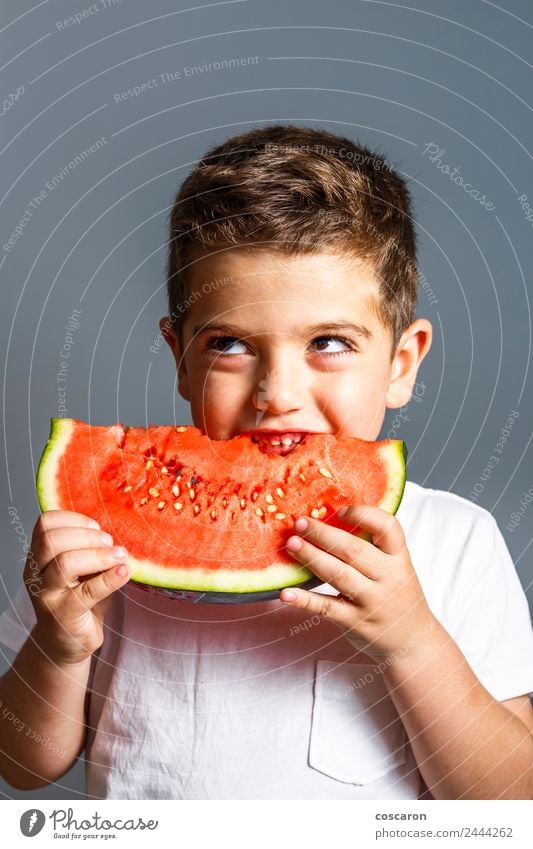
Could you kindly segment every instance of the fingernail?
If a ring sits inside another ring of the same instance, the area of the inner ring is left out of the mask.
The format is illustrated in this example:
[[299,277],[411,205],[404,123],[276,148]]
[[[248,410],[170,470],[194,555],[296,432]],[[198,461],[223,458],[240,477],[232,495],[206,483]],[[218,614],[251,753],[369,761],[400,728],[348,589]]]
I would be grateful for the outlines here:
[[293,591],[289,591],[285,590],[281,593],[281,600],[287,602],[293,601],[296,599],[296,595]]
[[91,519],[89,521],[89,527],[100,530],[101,528],[100,524],[95,520]]
[[291,536],[288,540],[286,546],[288,550],[293,551],[298,551],[302,545],[302,541],[299,537],[295,536]]
[[109,546],[113,545],[113,536],[108,533],[103,533],[101,536],[102,544],[105,545]]
[[343,507],[338,510],[338,511],[337,515],[340,517],[345,516],[348,511],[348,507],[346,506]]
[[300,517],[295,521],[294,525],[294,529],[300,532],[306,530],[308,526],[308,522],[306,518]]
[[119,559],[124,559],[126,556],[126,550],[122,547],[114,547],[111,552],[113,556]]
[[125,564],[121,564],[116,570],[116,572],[119,577],[123,577],[127,575],[128,573],[128,568]]

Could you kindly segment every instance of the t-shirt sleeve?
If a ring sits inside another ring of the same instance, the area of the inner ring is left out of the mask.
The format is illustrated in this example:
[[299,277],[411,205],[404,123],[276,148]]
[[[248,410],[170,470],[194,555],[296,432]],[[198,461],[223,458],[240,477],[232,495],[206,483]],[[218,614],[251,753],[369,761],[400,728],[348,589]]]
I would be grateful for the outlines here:
[[0,642],[17,653],[20,651],[36,622],[35,612],[25,585],[21,583],[12,597],[8,606],[0,615]]
[[527,599],[508,549],[498,526],[491,514],[486,511],[481,535],[477,534],[472,537],[473,544],[464,562],[468,567],[466,581],[456,586],[453,625],[448,628],[479,680],[495,699],[502,701],[533,692],[533,632]]

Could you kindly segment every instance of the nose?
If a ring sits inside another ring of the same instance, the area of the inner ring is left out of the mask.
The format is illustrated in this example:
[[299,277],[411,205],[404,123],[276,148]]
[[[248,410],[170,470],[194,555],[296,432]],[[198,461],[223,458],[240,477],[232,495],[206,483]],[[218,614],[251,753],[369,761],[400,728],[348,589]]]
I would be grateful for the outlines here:
[[258,422],[263,414],[267,412],[277,415],[285,414],[302,409],[304,404],[305,380],[298,370],[290,366],[288,362],[275,364],[263,371],[257,385],[257,389],[254,394],[254,406],[258,411]]

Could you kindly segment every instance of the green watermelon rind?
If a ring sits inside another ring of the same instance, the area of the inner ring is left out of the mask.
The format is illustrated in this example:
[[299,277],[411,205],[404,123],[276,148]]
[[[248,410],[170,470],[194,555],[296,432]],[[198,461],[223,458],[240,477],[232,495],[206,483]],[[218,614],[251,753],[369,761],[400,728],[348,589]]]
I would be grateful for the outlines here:
[[36,476],[36,491],[41,510],[46,511],[54,509],[61,509],[55,483],[55,473],[61,456],[64,452],[75,429],[75,421],[71,418],[57,418],[51,418],[50,435],[40,460]]
[[[298,567],[282,562],[274,562],[265,568],[248,570],[243,569],[233,570],[226,569],[208,570],[199,567],[195,569],[169,569],[169,567],[158,566],[148,561],[140,561],[130,556],[128,562],[132,571],[130,576],[133,581],[151,586],[167,589],[186,590],[204,592],[248,593],[282,589],[286,587],[297,586],[315,577],[314,573],[305,567]],[[172,574],[172,580],[169,576],[170,570]]]
[[[302,584],[315,577],[314,573],[305,566],[288,564],[284,561],[273,562],[266,568],[249,570],[241,569],[206,569],[201,566],[197,568],[169,568],[150,561],[141,561],[129,554],[127,560],[130,570],[130,578],[135,582],[166,589],[187,590],[206,592],[246,593],[281,589]],[[55,473],[61,458],[75,429],[76,420],[67,418],[51,418],[50,436],[43,452],[36,475],[36,489],[41,510],[66,509],[60,502],[55,485]],[[377,506],[389,513],[395,514],[402,500],[406,479],[406,460],[407,452],[404,442],[400,440],[384,440],[380,447],[380,455],[388,474],[388,488]]]
[[407,449],[403,440],[385,440],[380,447],[380,456],[384,458],[385,465],[388,470],[388,485],[386,493],[377,506],[393,515],[397,512],[404,494],[406,479],[406,471]]

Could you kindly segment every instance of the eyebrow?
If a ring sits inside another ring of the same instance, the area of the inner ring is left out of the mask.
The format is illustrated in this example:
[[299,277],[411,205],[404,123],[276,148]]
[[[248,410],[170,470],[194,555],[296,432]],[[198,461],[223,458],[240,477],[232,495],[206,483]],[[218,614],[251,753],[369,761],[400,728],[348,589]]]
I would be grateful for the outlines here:
[[[310,335],[334,331],[348,331],[358,336],[361,336],[367,339],[371,339],[372,335],[371,331],[363,325],[342,321],[333,321],[307,327],[304,331],[298,331]],[[243,329],[231,324],[222,324],[215,322],[205,324],[199,323],[193,329],[193,337],[196,338],[215,330],[239,337],[245,337],[252,334],[244,332]]]

